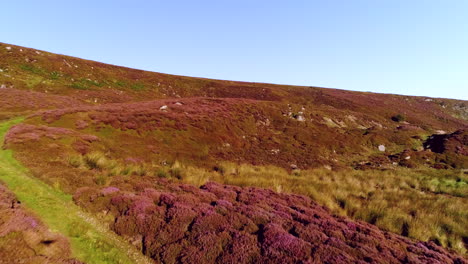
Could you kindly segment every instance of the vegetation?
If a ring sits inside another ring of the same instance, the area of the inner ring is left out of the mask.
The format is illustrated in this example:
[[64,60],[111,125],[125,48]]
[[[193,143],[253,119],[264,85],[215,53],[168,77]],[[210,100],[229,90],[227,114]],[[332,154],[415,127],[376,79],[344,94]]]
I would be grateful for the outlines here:
[[[304,170],[290,173],[283,169],[272,166],[237,165],[230,163],[223,163],[224,173],[212,173],[208,179],[222,183],[240,186],[255,186],[267,188],[282,192],[304,194],[338,214],[345,215],[374,224],[386,230],[423,241],[433,241],[438,244],[455,250],[461,253],[467,253],[463,243],[468,237],[468,206],[466,202],[468,195],[468,176],[459,171],[427,169],[422,170],[400,169],[383,171],[373,170],[360,171],[355,170],[332,171],[325,169]],[[194,185],[207,180],[206,172],[193,172],[183,180]],[[198,179],[196,175],[202,175],[203,179]]]
[[406,120],[406,117],[405,116],[401,114],[398,114],[392,117],[392,119],[393,121],[398,122],[402,122]]
[[[347,249],[366,251],[369,244],[382,257],[382,252],[375,241],[357,240],[356,236],[367,236],[355,225],[366,226],[382,234],[376,227],[346,219],[348,229],[338,223],[332,231],[328,225],[341,217],[331,217],[327,211],[303,197],[284,193],[303,194],[331,209],[333,213],[365,221],[390,231],[386,236],[401,242],[401,237],[391,233],[436,243],[465,254],[468,238],[467,175],[455,169],[466,168],[468,157],[466,119],[460,119],[466,111],[463,101],[353,92],[333,89],[224,81],[170,75],[136,70],[23,48],[21,53],[16,46],[8,50],[0,43],[1,68],[0,89],[0,119],[29,115],[23,124],[9,131],[6,145],[31,172],[33,177],[16,162],[8,151],[0,151],[0,176],[24,203],[38,214],[47,225],[69,237],[75,254],[81,259],[99,263],[113,262],[112,258],[120,258],[125,263],[126,251],[104,226],[97,224],[93,217],[97,217],[155,260],[166,258],[169,263],[185,256],[217,259],[213,252],[233,253],[234,257],[244,256],[249,247],[271,257],[311,255],[298,244],[297,238],[317,244],[315,251],[329,242],[349,242]],[[415,247],[401,250],[399,242],[392,252],[403,259],[408,252],[426,247],[443,252],[436,245],[407,240]],[[225,241],[230,235],[242,243],[232,247]],[[243,212],[236,224],[231,205]],[[236,229],[237,235],[231,230],[220,232],[219,226]],[[1,126],[2,136],[13,122]],[[319,207],[325,218],[314,218]],[[447,135],[434,135],[434,131],[445,130]],[[279,220],[279,226],[265,226]],[[294,207],[307,200],[303,208]],[[308,220],[296,218],[302,213]],[[320,223],[319,227],[308,224],[313,222]],[[177,234],[177,243],[170,244]],[[430,260],[432,253],[423,253]],[[251,240],[245,241],[245,231]],[[85,214],[81,207],[94,215]],[[363,247],[355,246],[356,239]],[[255,202],[260,207],[249,207]],[[206,232],[212,227],[217,232]],[[209,181],[232,185],[221,185]],[[271,255],[277,249],[278,255]]]
[[[90,215],[86,213],[73,203],[70,196],[46,184],[35,178],[29,176],[28,172],[13,158],[11,150],[5,150],[0,148],[0,180],[4,181],[10,190],[14,192],[18,199],[30,209],[34,211],[50,228],[59,232],[67,236],[70,240],[74,257],[82,261],[89,263],[150,263],[147,259],[141,256],[135,249],[109,230]],[[3,142],[6,131],[13,125],[21,121],[22,119],[11,120],[0,125],[0,141]]]

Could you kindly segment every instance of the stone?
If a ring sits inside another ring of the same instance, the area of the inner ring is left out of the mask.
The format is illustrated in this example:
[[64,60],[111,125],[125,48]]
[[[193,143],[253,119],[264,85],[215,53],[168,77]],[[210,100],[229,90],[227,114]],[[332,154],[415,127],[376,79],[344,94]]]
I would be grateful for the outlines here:
[[384,152],[385,152],[386,148],[384,145],[379,145],[378,148],[379,151]]
[[298,115],[296,118],[296,120],[302,122],[306,121],[304,117],[302,115]]

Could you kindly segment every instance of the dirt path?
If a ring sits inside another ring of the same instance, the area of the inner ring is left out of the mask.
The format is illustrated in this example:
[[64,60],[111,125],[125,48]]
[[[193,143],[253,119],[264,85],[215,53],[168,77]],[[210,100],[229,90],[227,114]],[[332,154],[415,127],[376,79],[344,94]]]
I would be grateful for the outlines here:
[[[13,158],[11,150],[6,150],[0,147],[0,178],[25,206],[37,214],[41,219],[52,231],[61,233],[69,239],[72,247],[73,258],[74,257],[86,263],[152,263],[152,261],[142,255],[141,253],[103,225],[91,215],[83,211],[73,203],[70,196],[56,189],[29,175],[28,171]],[[3,145],[5,135],[10,127],[22,121],[22,118],[0,123],[0,144]]]

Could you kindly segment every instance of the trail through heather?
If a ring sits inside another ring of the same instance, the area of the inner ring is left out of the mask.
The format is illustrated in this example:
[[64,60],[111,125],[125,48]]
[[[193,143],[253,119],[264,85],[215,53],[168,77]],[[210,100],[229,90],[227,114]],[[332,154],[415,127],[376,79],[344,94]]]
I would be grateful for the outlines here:
[[[65,235],[70,241],[73,255],[78,259],[87,263],[153,263],[133,247],[129,245],[94,218],[89,214],[83,211],[71,201],[71,197],[33,177],[31,177],[26,169],[13,158],[11,150],[7,150],[0,148],[0,180],[6,183],[7,187],[11,190],[24,205],[38,215],[44,223],[48,225],[51,230]],[[21,117],[20,119],[11,120],[0,124],[0,142],[4,142],[4,136],[10,127],[22,121]]]

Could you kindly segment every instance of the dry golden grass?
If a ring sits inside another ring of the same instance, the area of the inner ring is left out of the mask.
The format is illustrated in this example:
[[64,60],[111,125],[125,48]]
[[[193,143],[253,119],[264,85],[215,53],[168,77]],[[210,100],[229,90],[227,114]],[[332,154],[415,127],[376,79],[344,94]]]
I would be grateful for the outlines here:
[[68,159],[69,165],[78,168],[97,171],[95,182],[100,185],[107,185],[114,175],[141,176],[152,176],[162,178],[171,178],[199,186],[211,181],[240,186],[253,186],[272,189],[279,192],[302,194],[329,208],[335,213],[374,224],[386,230],[423,241],[431,240],[438,244],[463,254],[467,252],[464,242],[468,237],[468,176],[459,171],[427,169],[421,170],[399,168],[394,170],[378,171],[347,170],[333,171],[326,169],[318,169],[289,172],[276,166],[256,166],[224,162],[217,165],[214,170],[210,170],[175,162],[171,165],[163,166],[156,164],[128,164],[108,158],[103,152],[93,152],[83,156],[73,156]]

